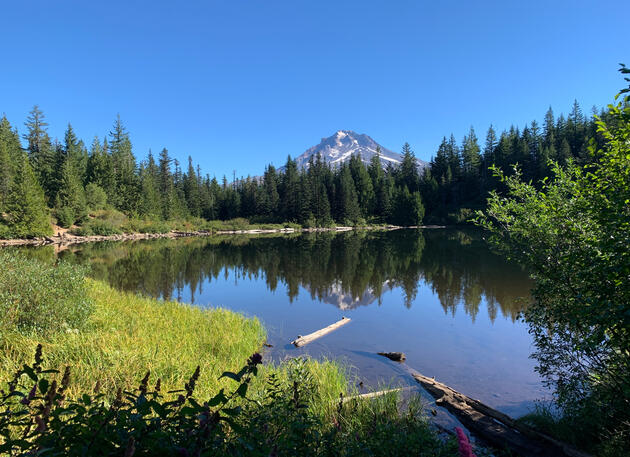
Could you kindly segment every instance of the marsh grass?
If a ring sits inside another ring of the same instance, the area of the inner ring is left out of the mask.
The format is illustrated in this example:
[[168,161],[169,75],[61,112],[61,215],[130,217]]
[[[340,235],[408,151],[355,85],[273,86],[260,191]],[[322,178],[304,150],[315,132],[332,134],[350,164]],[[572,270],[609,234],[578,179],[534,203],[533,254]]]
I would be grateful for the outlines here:
[[205,310],[171,301],[161,302],[134,294],[118,292],[101,282],[86,279],[88,295],[94,303],[94,310],[83,331],[62,331],[46,337],[6,330],[0,334],[0,379],[5,380],[19,367],[31,359],[33,348],[42,342],[48,365],[73,367],[73,382],[67,393],[71,396],[92,389],[98,381],[104,392],[113,393],[119,387],[124,389],[136,386],[140,377],[148,370],[157,378],[161,378],[165,390],[180,388],[198,364],[202,368],[198,394],[208,395],[219,387],[218,377],[224,370],[237,369],[248,356],[260,347],[265,337],[265,331],[259,321],[222,309]]

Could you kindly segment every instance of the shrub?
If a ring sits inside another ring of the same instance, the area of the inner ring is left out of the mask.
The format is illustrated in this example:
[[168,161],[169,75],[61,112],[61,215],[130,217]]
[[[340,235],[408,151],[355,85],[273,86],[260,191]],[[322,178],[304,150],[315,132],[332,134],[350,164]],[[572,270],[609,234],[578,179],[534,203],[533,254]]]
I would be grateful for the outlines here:
[[87,298],[86,285],[84,280],[85,268],[63,263],[54,266],[41,263],[33,259],[29,259],[10,251],[0,252],[0,323],[0,328],[7,330],[17,330],[24,333],[35,332],[39,334],[49,334],[57,331],[81,329],[85,324],[92,310],[92,302]]
[[135,219],[131,219],[125,223],[121,227],[122,231],[126,233],[168,233],[171,229],[170,225],[164,221],[156,221]]
[[80,227],[73,229],[71,232],[76,235],[83,236],[90,236],[95,235],[102,236],[106,236],[120,234],[123,232],[118,227],[114,225],[108,220],[92,219]]
[[94,183],[90,183],[86,186],[85,191],[87,206],[90,211],[95,211],[104,209],[107,201],[107,196],[105,192],[101,187]]

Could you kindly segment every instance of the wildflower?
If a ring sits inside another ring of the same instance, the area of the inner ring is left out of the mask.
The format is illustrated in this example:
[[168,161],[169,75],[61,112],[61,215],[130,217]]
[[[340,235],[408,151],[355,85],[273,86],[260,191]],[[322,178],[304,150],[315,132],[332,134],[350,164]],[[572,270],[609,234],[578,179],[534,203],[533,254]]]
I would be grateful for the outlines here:
[[196,370],[195,371],[189,380],[185,385],[185,389],[187,393],[187,397],[193,396],[192,395],[194,391],[195,387],[195,386],[200,374],[200,366],[197,366]]
[[37,384],[34,384],[32,388],[27,397],[21,398],[23,399],[19,402],[23,405],[28,406],[32,400],[35,396],[36,392]]
[[459,453],[460,457],[476,457],[474,453],[472,452],[472,448],[467,436],[464,432],[460,427],[456,427],[455,429],[457,437],[459,449]]
[[35,362],[33,366],[36,372],[40,372],[41,370],[40,366],[43,360],[42,355],[42,345],[38,344],[36,348],[35,357]]
[[248,360],[248,365],[255,366],[262,363],[262,358],[261,354],[258,353],[254,353]]

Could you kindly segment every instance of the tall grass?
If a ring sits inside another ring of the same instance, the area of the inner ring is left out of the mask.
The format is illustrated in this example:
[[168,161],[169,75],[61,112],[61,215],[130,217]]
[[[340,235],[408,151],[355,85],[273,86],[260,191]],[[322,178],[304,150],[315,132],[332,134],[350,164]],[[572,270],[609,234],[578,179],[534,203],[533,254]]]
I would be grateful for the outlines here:
[[92,301],[87,293],[84,277],[86,270],[82,267],[62,262],[56,266],[42,263],[33,258],[26,258],[13,251],[0,251],[0,333],[15,331],[28,334],[46,335],[61,331],[77,331],[86,325],[92,310]]
[[221,384],[217,379],[224,370],[237,369],[265,340],[265,332],[259,321],[222,309],[205,310],[175,302],[161,302],[129,293],[118,292],[101,282],[86,280],[87,295],[94,302],[94,311],[83,330],[76,332],[61,332],[42,337],[5,329],[0,335],[0,379],[7,379],[16,369],[31,358],[33,348],[41,341],[47,363],[54,366],[71,365],[73,370],[73,382],[68,394],[73,395],[91,388],[98,382],[104,391],[112,393],[119,387],[125,389],[137,385],[139,376],[150,370],[155,378],[161,378],[165,390],[180,388],[197,366],[202,367],[198,394],[209,395]]

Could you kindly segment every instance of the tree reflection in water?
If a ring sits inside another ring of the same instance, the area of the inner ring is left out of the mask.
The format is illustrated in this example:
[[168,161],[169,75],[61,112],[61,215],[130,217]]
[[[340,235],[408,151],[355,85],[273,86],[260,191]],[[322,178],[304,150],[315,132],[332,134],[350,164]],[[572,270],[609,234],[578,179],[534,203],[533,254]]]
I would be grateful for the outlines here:
[[507,263],[488,249],[479,232],[468,230],[437,230],[399,230],[387,232],[373,232],[313,233],[288,235],[224,236],[78,245],[60,252],[58,257],[67,261],[91,264],[93,277],[106,281],[115,287],[167,299],[180,298],[184,289],[189,289],[192,302],[205,283],[210,283],[221,275],[228,277],[231,272],[236,282],[264,278],[269,290],[274,291],[280,287],[285,288],[290,301],[294,300],[302,287],[314,299],[347,309],[370,305],[380,305],[383,293],[396,288],[404,290],[405,306],[410,307],[416,298],[419,284],[424,281],[438,297],[445,312],[454,315],[460,305],[474,321],[484,297],[490,318],[494,321],[499,313],[514,321],[529,295],[530,284],[525,273],[517,266]]

